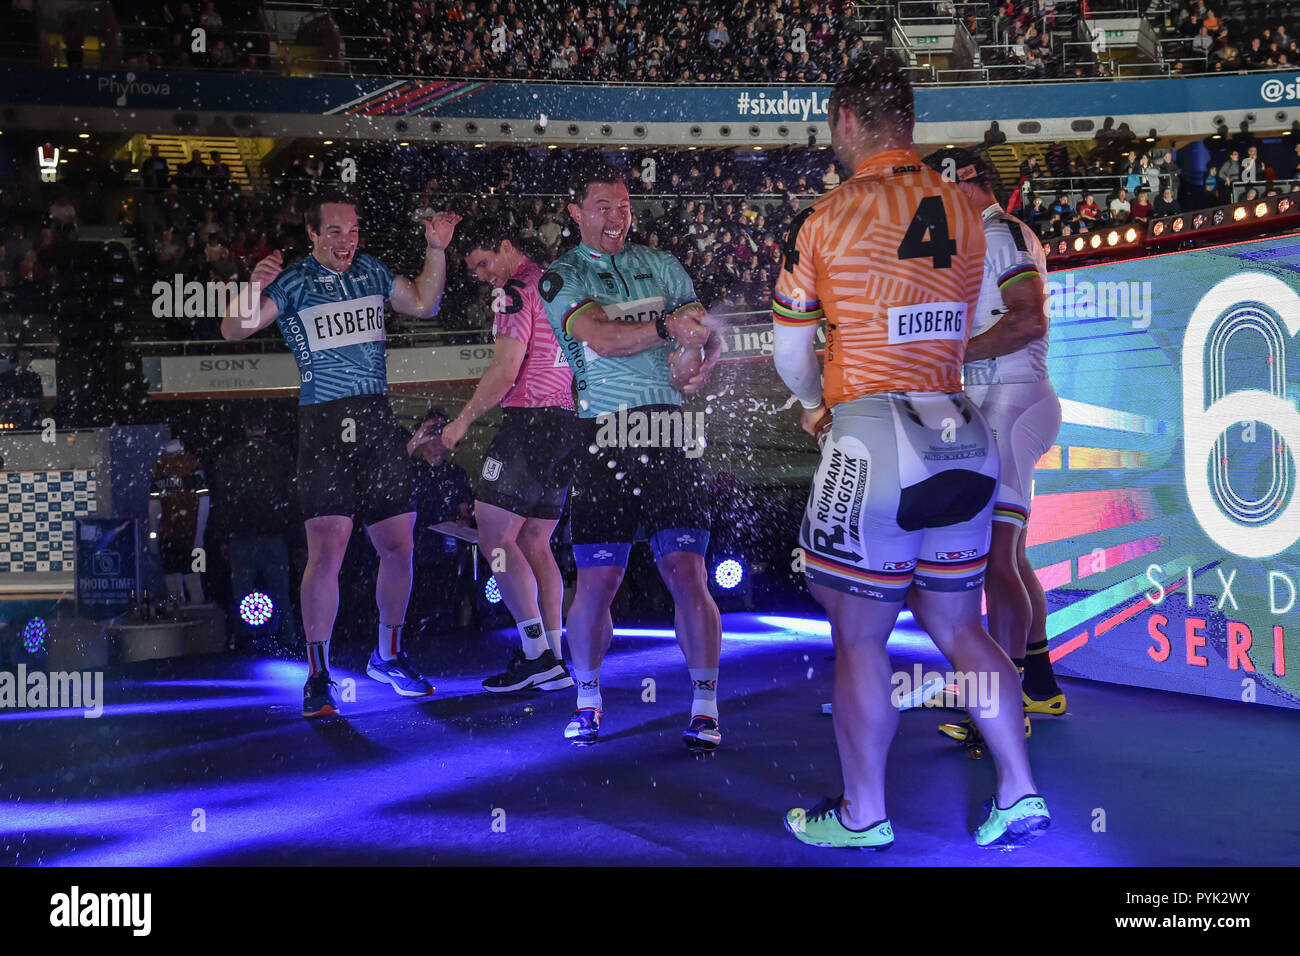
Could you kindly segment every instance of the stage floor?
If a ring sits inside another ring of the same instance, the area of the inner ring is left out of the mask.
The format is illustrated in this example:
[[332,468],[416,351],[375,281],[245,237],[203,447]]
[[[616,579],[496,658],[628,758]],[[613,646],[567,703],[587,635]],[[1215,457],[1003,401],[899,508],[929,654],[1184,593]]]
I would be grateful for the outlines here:
[[[600,745],[578,749],[561,738],[575,693],[488,696],[477,682],[503,665],[513,632],[457,634],[412,642],[412,653],[438,687],[434,699],[411,703],[362,674],[364,651],[335,650],[334,679],[355,678],[358,697],[340,720],[310,723],[299,716],[305,663],[226,654],[133,665],[106,682],[104,716],[87,720],[78,712],[0,713],[0,863],[59,865],[381,864],[870,865],[1292,865],[1300,855],[1293,753],[1299,718],[1293,711],[1082,681],[1066,681],[1068,716],[1035,718],[1030,748],[1035,774],[1053,812],[1053,827],[1032,846],[1009,852],[980,851],[970,835],[993,788],[992,758],[976,761],[934,729],[953,712],[921,709],[903,714],[889,769],[889,803],[897,845],[882,854],[803,847],[783,830],[783,812],[840,790],[830,717],[820,714],[831,685],[830,632],[817,619],[724,614],[725,637],[719,691],[724,747],[709,758],[689,755],[680,741],[690,695],[683,658],[666,628],[620,629],[602,675],[605,708]],[[948,669],[927,638],[901,625],[890,642],[897,666]],[[654,678],[656,702],[642,701],[644,679]]]

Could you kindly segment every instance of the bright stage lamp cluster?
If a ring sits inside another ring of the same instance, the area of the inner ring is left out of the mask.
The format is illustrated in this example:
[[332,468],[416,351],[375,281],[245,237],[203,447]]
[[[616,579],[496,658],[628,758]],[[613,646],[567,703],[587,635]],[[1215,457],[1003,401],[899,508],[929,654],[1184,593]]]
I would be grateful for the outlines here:
[[271,620],[274,610],[274,604],[266,594],[259,592],[251,592],[240,601],[239,612],[242,620],[251,627],[261,627]]
[[719,563],[715,568],[714,579],[717,585],[721,588],[731,590],[740,584],[744,575],[743,567],[737,560],[728,558]]
[[48,635],[48,626],[42,618],[33,618],[27,622],[22,637],[24,649],[29,654],[36,654],[44,648]]

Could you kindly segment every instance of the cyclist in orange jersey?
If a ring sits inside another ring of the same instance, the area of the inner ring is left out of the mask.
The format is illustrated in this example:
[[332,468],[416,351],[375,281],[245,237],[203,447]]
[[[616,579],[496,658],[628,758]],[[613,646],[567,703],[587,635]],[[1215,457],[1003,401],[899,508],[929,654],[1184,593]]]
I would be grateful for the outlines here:
[[[883,57],[861,61],[836,85],[828,104],[833,150],[851,177],[793,220],[773,301],[775,362],[782,379],[803,405],[803,425],[823,446],[799,537],[811,592],[828,612],[835,647],[834,722],[845,792],[810,809],[791,809],[785,826],[805,844],[883,849],[893,845],[893,830],[885,810],[884,781],[887,756],[899,722],[894,694],[900,692],[885,646],[909,588],[936,644],[973,690],[966,702],[994,757],[998,780],[987,818],[974,835],[979,846],[1010,846],[1050,825],[1050,813],[1032,778],[1025,741],[1017,670],[981,624],[980,601],[999,463],[990,429],[978,409],[962,392],[961,369],[983,274],[985,244],[980,211],[954,184],[922,164],[913,144],[914,106],[910,81],[894,59]],[[817,324],[826,321],[825,383],[814,352]]]

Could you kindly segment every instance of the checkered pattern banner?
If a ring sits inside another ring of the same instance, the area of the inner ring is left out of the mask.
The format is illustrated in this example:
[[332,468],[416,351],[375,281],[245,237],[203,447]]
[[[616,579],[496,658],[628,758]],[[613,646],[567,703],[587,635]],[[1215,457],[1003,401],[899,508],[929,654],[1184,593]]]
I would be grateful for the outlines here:
[[0,572],[73,572],[75,557],[75,518],[96,512],[96,472],[88,470],[61,471],[0,472]]

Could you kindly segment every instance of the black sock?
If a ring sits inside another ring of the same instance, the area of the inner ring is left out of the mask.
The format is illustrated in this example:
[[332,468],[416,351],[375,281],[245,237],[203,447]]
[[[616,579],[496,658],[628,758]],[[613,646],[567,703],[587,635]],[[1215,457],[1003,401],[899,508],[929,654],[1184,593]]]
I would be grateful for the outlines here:
[[1023,687],[1030,696],[1039,699],[1046,699],[1060,693],[1050,662],[1048,642],[1043,640],[1027,646],[1024,670]]

